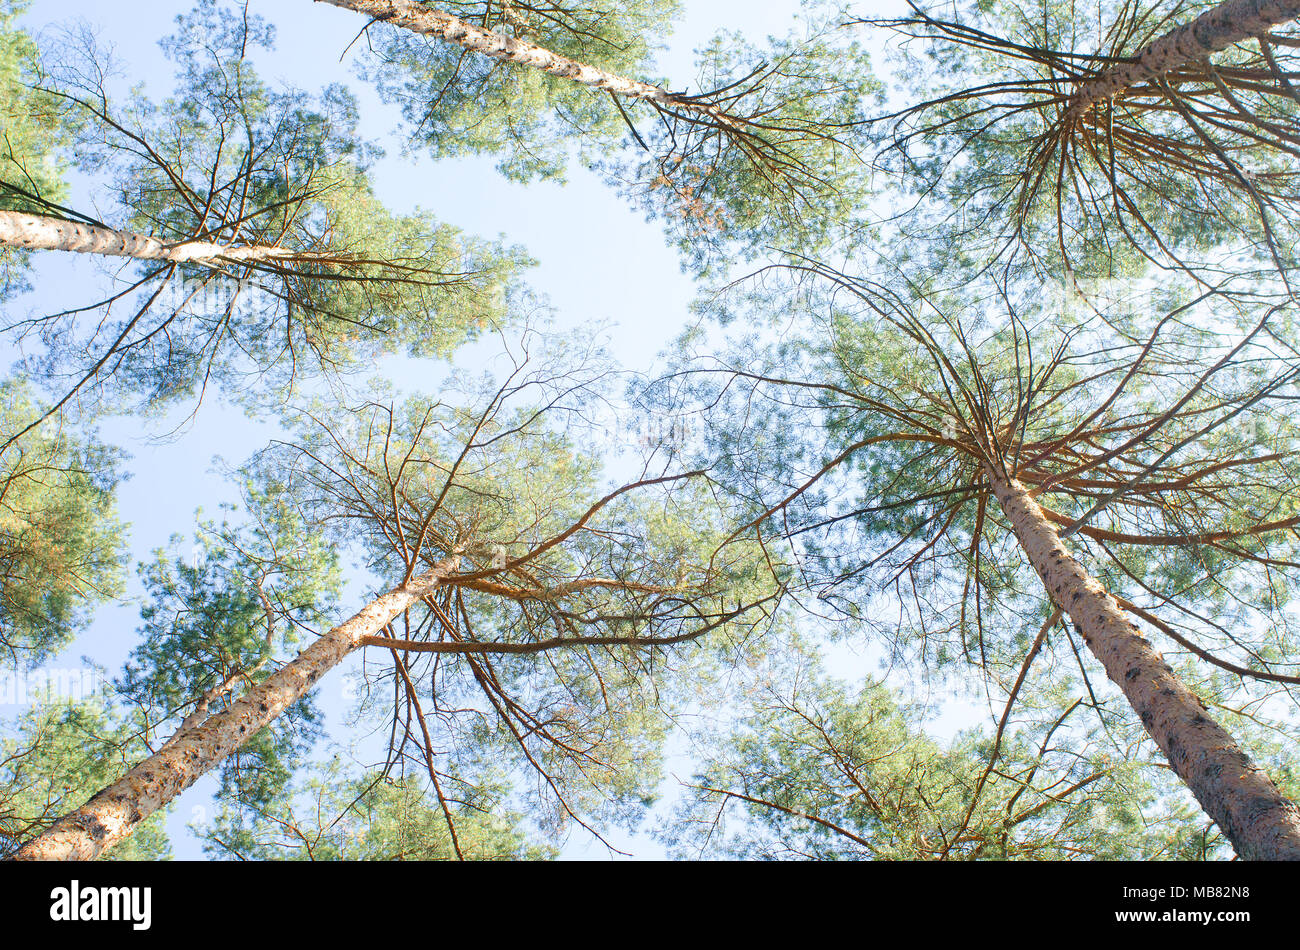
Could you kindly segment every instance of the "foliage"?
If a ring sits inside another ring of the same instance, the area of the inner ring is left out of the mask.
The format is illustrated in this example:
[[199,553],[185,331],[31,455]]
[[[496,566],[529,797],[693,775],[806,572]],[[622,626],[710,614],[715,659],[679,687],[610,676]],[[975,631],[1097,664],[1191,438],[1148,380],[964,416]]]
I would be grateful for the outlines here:
[[[0,843],[21,841],[35,834],[114,780],[147,750],[130,721],[119,716],[96,699],[74,701],[50,701],[33,706],[0,736]],[[111,860],[158,860],[171,858],[170,844],[163,826],[166,811],[154,813],[123,846],[109,854]]]
[[819,662],[796,647],[792,656],[768,659],[751,685],[738,717],[712,736],[699,770],[664,834],[679,857],[914,860],[1202,859],[1219,856],[1225,844],[1208,823],[1195,820],[1194,804],[1174,790],[1164,774],[1135,759],[1139,738],[1131,732],[1118,755],[1098,720],[1076,729],[1089,711],[1044,678],[1034,687],[1037,695],[1021,696],[1017,725],[995,742],[983,729],[965,729],[944,746],[925,735],[927,709],[902,700],[882,682],[869,677],[858,688],[826,675]]
[[337,757],[317,768],[295,793],[303,805],[295,809],[287,797],[252,817],[233,814],[227,806],[212,825],[201,829],[207,851],[216,857],[236,857],[243,860],[361,860],[370,861],[467,859],[472,860],[538,860],[554,856],[554,848],[530,842],[521,826],[524,817],[501,804],[501,788],[483,777],[466,783],[462,798],[445,814],[414,779],[392,779],[379,772],[350,777]]
[[[100,443],[93,434],[79,435],[60,426],[26,433],[0,450],[0,646],[17,665],[33,665],[62,648],[85,626],[94,605],[121,593],[122,526],[116,519],[114,491],[119,478],[120,454]],[[0,431],[11,432],[39,410],[24,381],[11,379],[0,382]]]
[[868,195],[866,167],[858,155],[867,102],[879,91],[864,50],[838,27],[842,14],[833,4],[807,4],[801,29],[757,47],[737,34],[721,34],[699,53],[697,92],[671,90],[647,74],[654,39],[665,33],[677,4],[660,3],[610,8],[565,2],[537,8],[528,5],[450,4],[446,10],[469,22],[526,41],[574,61],[657,89],[657,97],[616,88],[605,93],[533,66],[498,60],[397,27],[372,26],[372,52],[361,71],[387,98],[401,102],[411,145],[440,158],[472,154],[502,155],[498,170],[519,182],[540,178],[563,180],[574,141],[581,157],[651,215],[660,218],[695,267],[724,269],[729,258],[760,255],[770,243],[810,250],[823,245],[832,232],[864,225],[863,204]]
[[[337,553],[313,530],[298,519],[290,501],[276,485],[250,485],[246,494],[247,518],[240,523],[202,521],[189,557],[157,552],[153,563],[140,566],[147,599],[141,611],[140,641],[125,666],[116,691],[153,736],[171,741],[193,723],[221,710],[247,688],[263,680],[306,635],[328,627],[336,615],[340,579]],[[270,727],[258,733],[220,766],[220,797],[250,808],[264,805],[280,794],[320,733],[319,712],[309,696],[294,705]]]
[[720,34],[697,53],[698,86],[716,90],[730,112],[747,118],[733,137],[707,134],[684,122],[646,124],[640,135],[645,148],[606,164],[610,179],[631,199],[660,221],[685,258],[704,272],[724,272],[738,260],[766,259],[773,248],[814,254],[844,235],[871,233],[873,189],[866,154],[869,108],[880,103],[883,86],[874,75],[867,52],[840,24],[842,15],[835,6],[806,4],[797,30],[758,46],[737,32]]
[[[65,160],[61,152],[70,134],[55,98],[34,87],[39,75],[39,54],[35,41],[26,31],[16,28],[14,21],[28,6],[27,0],[4,0],[0,5],[0,210],[32,211],[66,199],[66,187],[63,177]],[[21,250],[0,247],[0,301],[29,287],[23,275],[30,256]]]
[[914,3],[907,17],[859,21],[894,33],[906,99],[875,120],[879,164],[904,178],[926,214],[903,225],[919,237],[937,220],[965,250],[986,259],[1024,256],[1042,279],[1059,279],[1063,270],[1103,279],[1133,260],[1214,283],[1225,276],[1263,267],[1286,284],[1295,262],[1296,98],[1288,77],[1294,72],[1295,23],[1281,26],[1266,38],[1246,36],[1216,55],[1183,62],[1091,101],[1089,90],[1157,40],[1217,5],[1215,0],[1170,3],[1100,0],[1084,4],[1037,0],[1033,4],[980,0],[941,11]]
[[[606,149],[624,128],[618,109],[607,95],[533,69],[472,54],[455,46],[385,24],[368,29],[369,55],[362,61],[361,76],[374,83],[386,99],[401,104],[409,140],[438,159],[474,155],[501,156],[498,170],[510,180],[563,179],[568,159],[567,141],[576,136],[589,149]],[[556,54],[615,73],[637,75],[646,68],[679,9],[678,0],[609,5],[602,0],[558,0],[554,2],[497,4],[489,2],[454,0],[439,7],[472,24],[532,42]]]
[[[215,382],[255,403],[294,392],[302,378],[357,370],[387,352],[441,358],[485,328],[501,325],[520,270],[527,262],[519,252],[467,237],[423,212],[395,213],[378,202],[369,175],[377,150],[359,136],[356,101],[345,87],[333,85],[315,95],[260,80],[251,59],[272,49],[273,31],[261,18],[204,0],[161,45],[178,70],[175,92],[158,104],[137,89],[119,106],[104,87],[104,54],[92,46],[66,44],[47,85],[64,110],[78,118],[77,150],[83,169],[108,179],[125,228],[173,246],[196,240],[230,249],[223,258],[142,261],[113,296],[21,323],[25,333],[39,332],[47,352],[30,360],[32,370],[70,379],[69,395],[95,385],[160,407],[169,400],[200,395]],[[102,318],[87,332],[85,313],[99,310]]]
[[[806,4],[797,32],[761,43],[728,33],[699,50],[699,93],[670,91],[652,65],[680,5],[535,0],[444,5],[457,18],[616,75],[608,91],[381,22],[366,24],[362,74],[403,111],[407,146],[441,160],[484,154],[512,181],[562,180],[574,153],[663,226],[697,276],[718,277],[743,262],[759,269],[708,297],[658,380],[629,387],[639,408],[699,423],[682,442],[620,456],[618,374],[586,328],[563,335],[530,322],[544,305],[518,282],[525,256],[377,200],[374,145],[361,139],[357,100],[341,85],[310,93],[260,79],[251,63],[272,50],[273,30],[249,10],[201,0],[163,46],[178,71],[171,97],[109,96],[100,51],[68,41],[51,54],[11,27],[18,4],[0,7],[0,92],[7,95],[0,206],[102,224],[63,205],[60,158],[74,141],[81,169],[110,183],[113,221],[173,248],[200,241],[223,249],[188,261],[135,261],[114,298],[14,325],[41,338],[23,372],[52,374],[67,396],[44,409],[16,382],[1,390],[0,638],[17,657],[40,660],[66,644],[97,601],[121,594],[112,495],[119,458],[90,435],[72,437],[67,407],[95,387],[157,407],[220,383],[262,413],[273,398],[286,432],[241,467],[245,510],[201,522],[190,556],[161,550],[140,572],[146,596],[138,643],[116,685],[126,712],[86,704],[33,711],[4,750],[2,834],[26,838],[133,762],[202,732],[206,721],[295,659],[293,653],[386,590],[405,610],[355,641],[355,720],[384,744],[365,764],[312,760],[324,715],[309,692],[221,763],[217,818],[197,829],[214,857],[329,860],[550,858],[572,826],[636,828],[661,794],[670,740],[690,732],[698,772],[661,833],[677,856],[844,859],[1213,859],[1231,850],[1157,754],[1119,687],[1104,680],[1029,559],[994,490],[1017,480],[1094,577],[1162,648],[1174,673],[1295,796],[1297,498],[1295,266],[1295,25],[1107,87],[1151,43],[1211,3],[984,1],[872,21],[825,3]],[[348,376],[386,354],[461,361],[471,339],[496,347],[500,373],[445,372],[424,396]],[[911,700],[922,684],[978,701],[989,717],[942,742],[927,734],[934,711]],[[865,643],[894,679],[830,677],[832,651]],[[865,48],[881,27],[902,39],[886,95]],[[129,845],[148,857],[167,850],[154,818]],[[365,591],[342,596],[348,560]]]
[[[698,473],[647,474],[622,486],[605,483],[597,453],[581,447],[594,430],[587,417],[606,369],[598,355],[549,351],[529,335],[504,381],[494,384],[458,381],[447,388],[479,393],[464,406],[419,397],[347,408],[323,405],[306,415],[293,443],[273,447],[256,458],[248,471],[281,476],[300,510],[343,549],[359,551],[381,590],[455,557],[462,573],[392,626],[390,649],[380,637],[367,642],[376,667],[367,669],[361,693],[363,712],[388,723],[391,761],[427,770],[434,782],[463,786],[482,760],[506,764],[513,781],[531,774],[530,810],[548,832],[599,816],[630,825],[653,799],[659,780],[669,712],[681,699],[678,686],[660,670],[698,661],[695,657],[738,650],[778,607],[768,567],[752,546],[730,541]],[[692,645],[707,634],[708,647]]]

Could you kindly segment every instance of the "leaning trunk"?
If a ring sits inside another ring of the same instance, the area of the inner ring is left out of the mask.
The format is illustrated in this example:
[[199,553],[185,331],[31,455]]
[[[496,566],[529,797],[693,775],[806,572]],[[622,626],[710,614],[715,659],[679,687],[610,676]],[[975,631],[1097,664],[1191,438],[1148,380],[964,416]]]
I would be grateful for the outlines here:
[[311,259],[319,256],[266,245],[230,246],[204,241],[163,242],[151,236],[63,219],[14,211],[0,210],[0,245],[31,250],[56,250],[181,263],[192,262],[213,265],[221,263],[245,263]]
[[1300,860],[1300,812],[1238,746],[1232,736],[1206,714],[1206,707],[1178,678],[1105,589],[1065,549],[1054,527],[1023,485],[987,464],[986,474],[1022,548],[1042,580],[1054,603],[1069,615],[1088,646],[1124,694],[1172,766],[1244,859]]
[[218,714],[181,732],[150,757],[43,833],[28,841],[12,857],[16,860],[91,860],[131,834],[135,827],[217,765],[309,691],[321,677],[357,648],[365,637],[378,633],[405,610],[415,604],[458,568],[458,558],[450,558],[424,574],[374,600],[348,621],[329,631],[296,658]]
[[1135,84],[1163,76],[1191,63],[1196,63],[1230,46],[1264,34],[1272,28],[1300,17],[1300,0],[1227,0],[1188,24],[1175,28],[1150,44],[1127,62],[1107,69],[1082,84],[1073,94],[1067,113],[1067,117],[1080,118],[1099,102],[1116,96]]
[[454,44],[470,52],[537,69],[550,75],[627,98],[649,101],[670,110],[684,110],[705,116],[717,125],[733,128],[743,124],[715,105],[699,101],[653,84],[626,78],[599,68],[564,57],[536,44],[475,26],[448,13],[428,7],[413,0],[317,0],[348,10],[363,14],[373,19]]

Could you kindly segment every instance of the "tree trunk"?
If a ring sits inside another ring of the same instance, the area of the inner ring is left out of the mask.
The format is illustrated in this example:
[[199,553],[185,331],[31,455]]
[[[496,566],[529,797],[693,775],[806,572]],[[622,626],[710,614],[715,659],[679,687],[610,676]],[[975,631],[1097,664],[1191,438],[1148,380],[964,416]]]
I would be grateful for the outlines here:
[[1207,715],[1203,703],[1178,678],[1105,589],[1066,551],[1053,525],[1023,485],[986,463],[983,468],[1022,548],[1042,580],[1053,602],[1070,616],[1088,646],[1124,694],[1177,773],[1244,860],[1300,860],[1300,809],[1282,796],[1279,790],[1237,745],[1234,739]]
[[1080,118],[1099,102],[1116,96],[1132,85],[1164,75],[1190,63],[1197,62],[1232,45],[1266,33],[1270,29],[1300,17],[1300,0],[1227,0],[1188,24],[1175,28],[1147,46],[1128,62],[1107,69],[1082,84],[1073,95],[1066,114],[1067,120]]
[[669,110],[685,110],[708,117],[715,124],[730,128],[739,128],[743,123],[720,108],[646,82],[634,80],[564,57],[535,44],[478,27],[447,13],[410,0],[316,0],[365,15],[377,20],[455,44],[469,51],[504,61],[533,67],[550,75],[628,98],[651,101]]
[[137,825],[204,775],[309,691],[319,679],[360,645],[363,638],[377,633],[459,569],[459,557],[451,557],[411,581],[380,596],[343,624],[329,631],[296,658],[232,704],[229,708],[190,728],[90,799],[84,806],[60,819],[50,829],[28,841],[11,858],[15,860],[91,860],[131,834]]
[[181,263],[192,262],[214,265],[221,263],[248,263],[261,261],[313,259],[319,255],[270,246],[250,245],[233,247],[205,241],[164,242],[147,235],[86,224],[69,220],[0,209],[0,246],[88,253]]

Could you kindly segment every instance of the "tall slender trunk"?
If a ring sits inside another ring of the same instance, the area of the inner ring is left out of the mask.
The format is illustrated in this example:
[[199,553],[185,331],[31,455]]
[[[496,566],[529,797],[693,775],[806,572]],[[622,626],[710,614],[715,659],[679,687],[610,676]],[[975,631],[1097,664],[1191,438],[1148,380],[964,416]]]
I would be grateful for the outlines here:
[[471,52],[538,69],[550,75],[628,98],[650,101],[670,110],[684,110],[705,116],[716,124],[730,128],[739,128],[744,123],[717,106],[641,81],[626,78],[602,69],[567,58],[533,43],[481,28],[447,13],[410,0],[314,0],[369,16],[374,19],[455,44]]
[[1205,705],[1177,677],[1110,594],[1067,552],[1051,522],[1023,485],[986,462],[984,470],[1022,548],[1042,580],[1053,602],[1070,616],[1088,646],[1124,694],[1172,766],[1244,859],[1300,860],[1300,809],[1286,799],[1263,771],[1251,762],[1229,733],[1207,715]]
[[1264,34],[1270,29],[1300,17],[1300,0],[1227,0],[1189,23],[1171,30],[1147,46],[1128,62],[1110,68],[1082,84],[1074,93],[1067,111],[1067,120],[1081,117],[1099,102],[1117,95],[1132,85],[1167,74],[1183,66],[1203,59],[1232,45]]
[[459,569],[459,557],[451,557],[403,585],[380,596],[347,621],[326,633],[297,657],[224,710],[167,742],[161,749],[38,836],[28,841],[12,856],[14,860],[91,860],[128,836],[144,819],[185,790],[308,692],[321,677],[361,645],[363,638],[377,633]]
[[0,246],[87,253],[180,263],[191,262],[214,264],[219,263],[314,259],[320,255],[265,245],[230,246],[203,241],[164,242],[148,235],[91,225],[70,220],[0,209]]

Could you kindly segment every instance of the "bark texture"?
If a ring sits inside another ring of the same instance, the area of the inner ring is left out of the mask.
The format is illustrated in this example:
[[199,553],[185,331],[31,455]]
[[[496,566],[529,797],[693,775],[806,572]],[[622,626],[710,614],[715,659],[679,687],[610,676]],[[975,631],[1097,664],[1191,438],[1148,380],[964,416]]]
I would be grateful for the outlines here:
[[13,211],[0,210],[0,245],[35,250],[56,250],[182,263],[193,262],[208,264],[307,259],[314,255],[277,247],[258,245],[232,246],[202,241],[167,243],[147,235],[91,225],[64,219]]
[[1286,799],[1266,774],[1241,750],[1230,734],[1206,714],[1204,703],[1186,687],[1113,598],[1065,549],[1050,520],[1022,484],[987,464],[984,470],[1021,546],[1041,578],[1054,604],[1067,613],[1111,680],[1118,685],[1174,769],[1245,860],[1300,860],[1300,808]]
[[1067,119],[1081,117],[1099,102],[1118,95],[1131,86],[1169,73],[1190,63],[1199,61],[1230,46],[1263,34],[1272,28],[1300,17],[1300,0],[1227,0],[1191,22],[1168,32],[1137,53],[1131,61],[1110,68],[1082,84],[1074,94],[1067,112]]
[[381,595],[347,621],[326,633],[296,658],[218,714],[173,736],[161,749],[38,836],[28,841],[12,856],[13,860],[92,860],[131,834],[140,822],[173,799],[307,693],[324,674],[336,666],[369,635],[375,634],[458,570],[459,558],[449,558],[406,584]]
[[715,124],[735,128],[744,124],[716,106],[665,89],[653,84],[630,79],[559,55],[533,43],[481,28],[447,13],[410,0],[317,0],[422,34],[435,37],[481,55],[538,69],[550,75],[628,98],[650,101],[671,110],[687,110],[707,117]]

